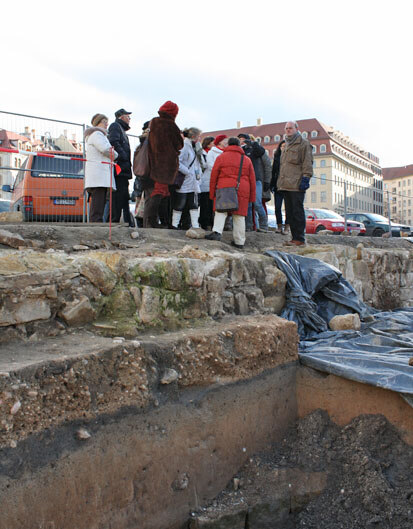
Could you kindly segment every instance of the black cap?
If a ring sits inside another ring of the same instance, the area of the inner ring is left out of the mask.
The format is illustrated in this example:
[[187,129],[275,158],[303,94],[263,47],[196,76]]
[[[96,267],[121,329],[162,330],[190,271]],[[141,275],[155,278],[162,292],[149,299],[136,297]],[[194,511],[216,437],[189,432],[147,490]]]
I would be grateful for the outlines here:
[[143,124],[142,129],[144,131],[149,128],[150,122],[151,121],[147,121]]
[[124,109],[122,108],[115,112],[115,116],[116,118],[120,118],[123,115],[128,115],[132,114],[132,112],[128,112]]
[[248,134],[244,133],[240,133],[239,135],[238,133],[238,138],[243,138],[247,140],[251,139],[250,138],[250,136]]

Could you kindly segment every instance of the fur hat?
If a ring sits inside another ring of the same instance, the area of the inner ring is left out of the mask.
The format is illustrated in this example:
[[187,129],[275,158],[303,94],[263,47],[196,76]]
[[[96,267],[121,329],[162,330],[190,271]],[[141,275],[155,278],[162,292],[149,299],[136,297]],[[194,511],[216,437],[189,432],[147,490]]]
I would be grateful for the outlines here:
[[179,111],[179,109],[178,105],[177,105],[171,101],[167,101],[159,108],[158,113],[163,112],[168,114],[174,118],[176,117]]
[[215,138],[214,143],[216,147],[221,141],[222,141],[227,138],[227,135],[221,134],[223,135],[219,135]]
[[94,127],[98,126],[101,121],[105,119],[107,120],[108,118],[104,114],[98,113],[92,117],[91,122],[92,126],[94,126]]

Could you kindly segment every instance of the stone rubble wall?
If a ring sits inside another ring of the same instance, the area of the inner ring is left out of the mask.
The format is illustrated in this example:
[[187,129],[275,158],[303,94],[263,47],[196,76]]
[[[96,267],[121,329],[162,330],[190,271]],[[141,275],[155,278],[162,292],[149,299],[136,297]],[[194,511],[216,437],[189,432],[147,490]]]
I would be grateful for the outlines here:
[[396,248],[388,250],[366,247],[361,243],[356,247],[335,245],[324,248],[318,247],[313,248],[310,257],[317,258],[338,268],[355,289],[362,300],[367,304],[376,308],[383,310],[413,306],[413,245],[411,250]]
[[[88,324],[97,332],[132,337],[145,330],[152,328],[171,330],[193,325],[197,320],[209,318],[218,319],[226,315],[237,315],[280,313],[284,305],[286,278],[274,265],[271,258],[259,253],[232,253],[214,249],[209,253],[187,246],[181,250],[141,256],[132,251],[88,251],[72,254],[59,250],[37,251],[32,249],[4,250],[0,253],[0,343],[16,338],[36,340],[40,337],[61,334],[72,328]],[[349,246],[313,246],[302,250],[299,254],[320,259],[337,267],[354,287],[364,302],[380,309],[388,309],[411,306],[413,299],[413,250],[366,248],[359,244],[357,248]]]
[[233,314],[239,315],[280,313],[285,301],[286,277],[275,266],[271,258],[257,254],[237,254],[221,251],[207,253],[189,247],[166,255],[135,256],[133,252],[91,251],[71,255],[61,251],[48,250],[44,253],[32,250],[4,251],[0,254],[0,341],[6,342],[13,338],[28,338],[34,341],[44,335],[56,335],[64,333],[66,329],[90,323],[97,330],[114,335],[135,336],[141,331],[152,327],[168,330],[188,326],[196,320]]

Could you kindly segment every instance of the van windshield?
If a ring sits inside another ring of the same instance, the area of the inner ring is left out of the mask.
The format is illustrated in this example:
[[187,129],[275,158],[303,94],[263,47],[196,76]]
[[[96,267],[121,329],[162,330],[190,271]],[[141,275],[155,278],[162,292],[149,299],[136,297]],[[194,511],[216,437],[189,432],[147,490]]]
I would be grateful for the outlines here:
[[70,178],[83,178],[84,174],[83,162],[79,160],[55,158],[50,158],[35,156],[33,161],[31,174],[34,177]]

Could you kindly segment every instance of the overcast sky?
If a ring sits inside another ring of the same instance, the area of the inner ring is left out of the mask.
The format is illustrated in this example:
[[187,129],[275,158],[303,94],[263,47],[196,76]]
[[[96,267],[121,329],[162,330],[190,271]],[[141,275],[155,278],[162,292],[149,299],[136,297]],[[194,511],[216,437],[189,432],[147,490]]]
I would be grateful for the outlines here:
[[150,0],[146,1],[77,1],[53,4],[21,0],[2,5],[0,109],[72,121],[89,123],[93,114],[101,112],[111,116],[121,106],[132,112],[132,132],[139,133],[142,123],[156,114],[159,106],[169,98],[180,106],[177,122],[180,127],[197,126],[205,131],[235,127],[237,120],[253,126],[259,116],[267,123],[296,119],[315,118],[338,129],[378,156],[383,167],[413,164],[412,46],[411,35],[412,9],[407,1],[364,0],[339,2],[321,0],[215,2]]

